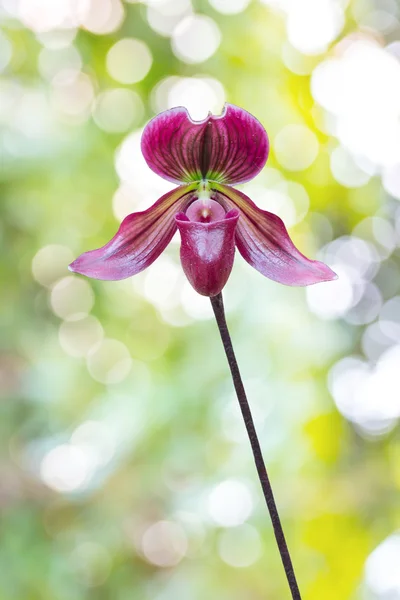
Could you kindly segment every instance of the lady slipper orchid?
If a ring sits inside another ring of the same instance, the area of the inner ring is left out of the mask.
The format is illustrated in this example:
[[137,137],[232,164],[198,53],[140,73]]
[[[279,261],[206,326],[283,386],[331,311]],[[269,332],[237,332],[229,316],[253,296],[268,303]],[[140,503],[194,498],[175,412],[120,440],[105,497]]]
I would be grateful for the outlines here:
[[153,118],[144,129],[141,146],[146,163],[156,173],[180,186],[163,196],[146,211],[131,214],[124,219],[116,235],[104,247],[81,254],[70,266],[70,270],[93,278],[105,280],[120,280],[138,273],[153,263],[168,245],[178,228],[181,236],[181,260],[184,271],[195,290],[202,295],[213,297],[220,293],[227,281],[233,266],[235,246],[246,261],[266,277],[286,285],[303,286],[334,279],[336,275],[323,263],[307,259],[293,244],[281,219],[276,215],[260,209],[244,194],[230,186],[249,181],[259,173],[267,161],[269,149],[268,137],[261,123],[245,110],[227,103],[221,116],[210,115],[202,121],[193,121],[185,108],[179,107],[168,110]]
[[226,321],[221,291],[229,278],[232,268],[236,246],[245,260],[268,278],[287,285],[302,286],[335,279],[336,275],[323,263],[307,259],[293,244],[282,221],[278,216],[260,209],[244,194],[230,186],[249,181],[261,171],[268,157],[269,145],[267,134],[259,121],[247,112],[227,103],[221,116],[209,115],[204,121],[193,121],[184,107],[178,107],[161,113],[144,128],[141,144],[143,155],[150,168],[162,177],[180,185],[175,189],[167,193],[146,211],[131,214],[124,219],[116,235],[104,247],[81,254],[70,266],[71,270],[97,279],[110,280],[124,279],[138,273],[154,262],[171,240],[178,228],[181,236],[181,260],[184,271],[195,290],[205,296],[209,296],[225,351],[261,485],[293,600],[301,600],[301,596],[245,390]]

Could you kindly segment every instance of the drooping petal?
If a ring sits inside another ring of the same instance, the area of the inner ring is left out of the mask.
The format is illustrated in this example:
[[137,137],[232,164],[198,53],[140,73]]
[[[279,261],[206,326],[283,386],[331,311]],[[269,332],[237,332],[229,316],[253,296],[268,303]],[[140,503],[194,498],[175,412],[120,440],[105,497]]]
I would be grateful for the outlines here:
[[324,263],[306,258],[294,245],[290,238],[283,221],[276,215],[260,209],[243,193],[227,186],[215,184],[216,198],[226,209],[239,208],[240,216],[236,230],[236,245],[243,258],[252,266],[267,277],[280,283],[292,286],[304,286],[337,278],[336,274]]
[[193,191],[195,185],[182,186],[165,194],[155,204],[145,211],[131,214],[124,219],[116,235],[104,247],[81,254],[68,268],[72,271],[97,279],[106,280],[121,280],[138,273],[155,261],[169,243],[177,228],[174,216],[180,211],[184,210],[193,199]]
[[198,293],[205,296],[215,296],[224,288],[232,269],[235,250],[235,230],[239,217],[239,212],[231,209],[222,220],[208,222],[190,221],[188,217],[183,213],[176,215],[176,222],[181,235],[181,262],[185,273],[191,284]]
[[214,180],[224,183],[243,183],[255,177],[263,167],[268,157],[269,147],[268,137],[261,123],[247,111],[230,104],[226,104],[220,116],[209,115],[204,121],[193,121],[185,107],[178,107],[161,113],[150,121],[144,130],[142,138],[142,150],[144,157],[151,169],[164,178],[177,183],[181,182],[198,181],[202,179]]

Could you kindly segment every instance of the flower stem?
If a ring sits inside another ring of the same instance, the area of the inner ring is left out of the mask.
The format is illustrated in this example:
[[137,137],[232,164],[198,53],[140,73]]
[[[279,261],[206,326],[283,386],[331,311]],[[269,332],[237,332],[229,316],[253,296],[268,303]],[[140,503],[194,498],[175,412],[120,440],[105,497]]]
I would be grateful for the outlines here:
[[222,293],[210,298],[232,376],[233,381],[242,414],[250,442],[259,478],[269,512],[271,519],[277,543],[293,600],[301,600],[300,593],[286,541],[274,497],[272,489],[263,458],[261,449],[250,408],[233,348],[225,316]]

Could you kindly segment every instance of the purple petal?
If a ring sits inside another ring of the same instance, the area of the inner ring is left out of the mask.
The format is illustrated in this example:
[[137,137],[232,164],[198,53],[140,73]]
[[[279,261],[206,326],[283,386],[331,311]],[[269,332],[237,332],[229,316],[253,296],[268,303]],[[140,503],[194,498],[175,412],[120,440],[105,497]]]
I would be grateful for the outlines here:
[[224,219],[207,223],[195,221],[190,221],[184,213],[176,214],[176,220],[181,236],[181,262],[185,273],[190,283],[199,294],[206,296],[215,296],[224,288],[232,269],[235,250],[235,230],[239,217],[239,213],[236,209],[227,213]]
[[182,186],[165,194],[155,204],[145,211],[131,214],[123,220],[117,233],[106,245],[101,248],[87,252],[81,255],[69,266],[70,270],[96,279],[107,280],[121,280],[138,273],[153,263],[167,246],[174,234],[177,228],[174,217],[178,211],[185,210],[193,198],[193,186]]
[[269,147],[268,137],[263,127],[258,120],[245,110],[227,103],[221,116],[209,115],[204,121],[193,121],[185,107],[178,107],[161,113],[149,122],[142,135],[142,151],[145,159],[151,169],[164,178],[177,183],[207,179],[227,183],[243,183],[255,177],[264,166],[268,157]]
[[306,258],[293,244],[282,220],[276,215],[258,208],[245,194],[227,186],[215,184],[214,188],[217,192],[215,198],[228,210],[232,208],[239,208],[240,216],[236,231],[236,245],[243,258],[252,266],[268,278],[283,284],[294,286],[303,286],[336,279],[336,274],[324,263]]

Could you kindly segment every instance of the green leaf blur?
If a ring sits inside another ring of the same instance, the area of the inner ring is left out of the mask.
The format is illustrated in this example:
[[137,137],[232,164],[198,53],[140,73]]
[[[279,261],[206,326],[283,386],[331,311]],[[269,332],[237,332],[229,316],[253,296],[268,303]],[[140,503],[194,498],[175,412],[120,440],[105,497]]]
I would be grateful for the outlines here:
[[184,104],[196,120],[221,111],[225,100],[243,107],[263,122],[271,140],[271,156],[264,171],[243,189],[259,206],[282,216],[296,244],[306,255],[326,261],[339,275],[338,281],[303,289],[284,287],[263,278],[237,255],[232,275],[224,291],[228,319],[304,600],[395,600],[400,598],[400,500],[400,458],[398,373],[400,362],[400,9],[396,0],[133,0],[0,0],[0,284],[0,383],[1,391],[0,448],[0,600],[284,600],[289,594],[209,302],[191,289],[180,267],[178,238],[149,270],[121,283],[92,281],[69,273],[66,266],[80,253],[107,243],[126,214],[149,207],[170,185],[150,172],[140,155],[140,130],[156,112]]

